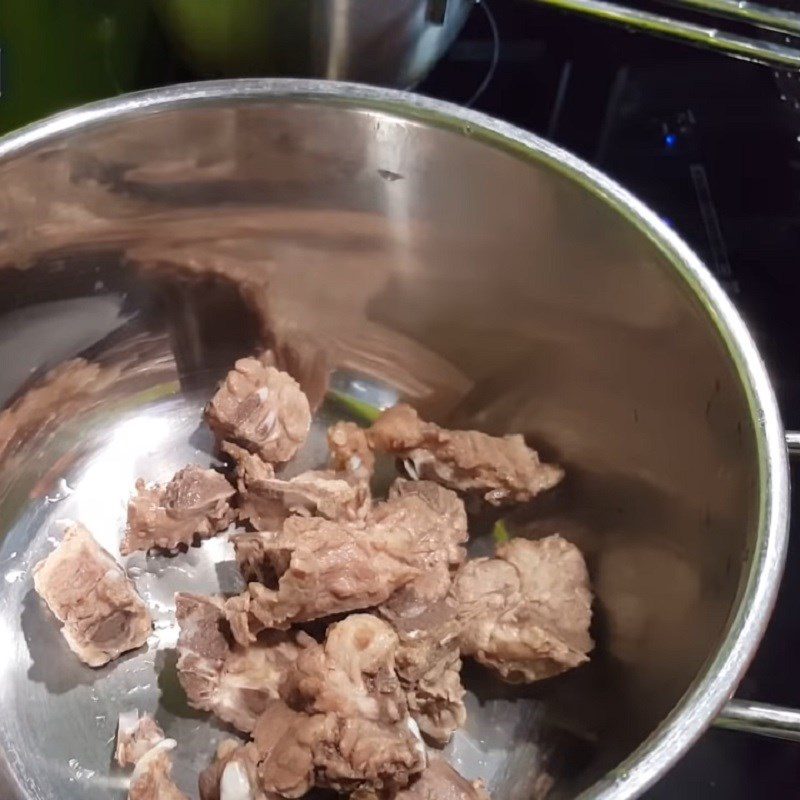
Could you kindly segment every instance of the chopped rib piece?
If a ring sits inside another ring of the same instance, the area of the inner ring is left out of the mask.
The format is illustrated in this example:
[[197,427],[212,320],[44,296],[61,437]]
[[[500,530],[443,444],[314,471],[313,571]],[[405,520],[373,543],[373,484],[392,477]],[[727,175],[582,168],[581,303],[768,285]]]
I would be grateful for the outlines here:
[[461,630],[459,640],[462,653],[494,669],[508,682],[534,681],[558,674],[586,662],[593,645],[589,632],[592,598],[586,566],[580,551],[557,534],[537,541],[517,538],[497,547],[496,558],[481,558],[469,561],[461,567],[453,581],[453,596],[457,603]]
[[286,518],[292,515],[319,516],[329,519],[355,520],[366,516],[370,503],[369,489],[366,484],[348,480],[345,474],[340,475],[331,471],[308,471],[290,479],[277,478],[271,465],[237,446],[226,443],[222,449],[233,457],[237,466],[237,484],[239,499],[238,515],[241,520],[249,522],[259,530],[273,531],[279,529]]
[[148,487],[141,478],[136,483],[137,492],[129,502],[125,537],[120,549],[123,556],[135,551],[158,549],[173,551],[181,545],[190,546],[196,538],[205,539],[227,529],[235,516],[229,502],[236,491],[222,475],[213,470],[190,465],[181,470],[163,487],[156,485]]
[[119,715],[117,742],[115,753],[115,758],[120,767],[127,767],[135,765],[148,751],[165,738],[163,731],[150,714],[146,714],[139,717],[138,711],[134,710]]
[[367,433],[370,443],[375,450],[396,454],[405,460],[407,468],[415,477],[435,481],[455,490],[478,495],[493,506],[526,502],[543,491],[553,487],[564,477],[561,467],[542,463],[537,453],[526,445],[523,437],[519,434],[496,437],[477,431],[450,431],[420,419],[415,410],[406,404],[398,404],[382,414]]
[[351,422],[341,421],[328,428],[328,443],[331,454],[331,466],[336,472],[348,474],[361,481],[368,483],[374,471],[375,457],[365,430]]
[[293,664],[306,641],[313,641],[303,633],[268,631],[247,649],[234,642],[222,609],[222,601],[216,598],[178,592],[176,596],[176,615],[180,628],[178,644],[178,677],[192,707],[208,711],[242,731],[250,733],[269,699],[278,697],[278,687]]
[[115,757],[120,766],[133,766],[128,795],[129,800],[190,800],[176,785],[171,779],[172,763],[170,752],[176,745],[175,740],[165,738],[162,730],[149,715],[138,716],[138,711],[122,713],[119,718],[117,743]]
[[172,760],[170,752],[177,745],[173,739],[163,739],[138,760],[131,777],[129,791],[129,800],[189,800],[188,796],[181,791],[173,781],[171,776],[172,768]]
[[199,791],[201,800],[281,800],[280,795],[264,792],[261,788],[256,770],[258,763],[258,751],[253,743],[242,745],[238,740],[225,740],[219,745],[214,761],[199,774]]
[[428,768],[406,788],[391,794],[379,794],[372,790],[360,790],[350,795],[350,800],[491,800],[482,781],[467,781],[440,756],[430,757]]
[[151,618],[146,606],[136,592],[132,582],[109,553],[99,546],[89,531],[79,524],[68,529],[60,545],[33,569],[35,589],[63,625],[62,633],[73,652],[89,666],[99,667],[116,658],[122,653],[143,646],[151,630]]
[[[466,518],[461,501],[451,492],[436,485],[399,481],[386,502],[377,504],[366,521],[336,522],[316,517],[289,517],[279,531],[234,536],[238,561],[245,577],[252,580],[246,592],[226,602],[226,613],[237,641],[245,647],[263,628],[284,628],[293,623],[375,606],[386,601],[395,591],[438,564],[458,565],[465,558],[462,542],[466,540]],[[445,592],[450,580],[445,576]]]
[[251,357],[238,360],[206,408],[206,418],[219,443],[230,441],[272,463],[281,463],[291,459],[305,440],[310,428],[311,414],[308,400],[296,381],[290,375]]

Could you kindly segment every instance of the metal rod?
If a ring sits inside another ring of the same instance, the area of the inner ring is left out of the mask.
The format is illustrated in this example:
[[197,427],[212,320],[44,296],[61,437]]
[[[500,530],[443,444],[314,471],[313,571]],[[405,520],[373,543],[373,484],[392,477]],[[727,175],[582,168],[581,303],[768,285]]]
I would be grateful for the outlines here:
[[786,439],[788,450],[791,455],[800,455],[800,432],[796,431],[786,431]]
[[630,8],[603,0],[532,0],[538,3],[590,16],[601,20],[658,35],[677,39],[736,57],[784,69],[800,70],[800,50],[722,31],[716,28],[678,20],[662,15]]
[[728,702],[714,722],[716,727],[732,730],[747,732],[763,736],[800,742],[800,711],[757,702],[736,699]]
[[688,7],[712,15],[720,15],[744,23],[780,32],[796,35],[800,34],[800,14],[782,9],[776,9],[756,3],[744,2],[740,0],[662,0],[676,6]]

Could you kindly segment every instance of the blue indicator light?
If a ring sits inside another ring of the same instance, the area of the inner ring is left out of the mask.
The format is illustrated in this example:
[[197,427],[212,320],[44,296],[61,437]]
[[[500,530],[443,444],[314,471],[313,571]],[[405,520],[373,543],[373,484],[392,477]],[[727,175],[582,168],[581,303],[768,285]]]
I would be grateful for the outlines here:
[[677,135],[670,133],[665,135],[664,140],[665,144],[669,149],[674,148],[677,143]]

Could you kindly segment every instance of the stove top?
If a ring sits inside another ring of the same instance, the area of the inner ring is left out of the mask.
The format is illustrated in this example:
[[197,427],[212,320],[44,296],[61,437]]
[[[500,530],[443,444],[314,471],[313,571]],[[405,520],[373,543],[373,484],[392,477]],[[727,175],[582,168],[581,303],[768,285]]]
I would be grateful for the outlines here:
[[[796,317],[800,282],[800,80],[774,70],[514,0],[488,0],[477,7],[460,38],[418,91],[473,106],[552,140],[599,167],[644,200],[698,252],[725,287],[749,323],[773,377],[787,428],[800,427],[800,329]],[[800,773],[800,745],[712,729],[647,797],[651,800],[670,798],[784,798],[797,796]],[[743,698],[800,707],[800,591],[800,538],[794,535],[781,594],[765,640],[738,693]],[[795,519],[800,519],[797,494],[794,498]]]

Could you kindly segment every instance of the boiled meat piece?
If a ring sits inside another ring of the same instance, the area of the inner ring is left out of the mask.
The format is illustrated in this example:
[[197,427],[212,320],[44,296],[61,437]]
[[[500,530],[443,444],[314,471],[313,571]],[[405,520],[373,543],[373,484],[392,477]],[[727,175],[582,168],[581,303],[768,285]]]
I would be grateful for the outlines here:
[[33,570],[35,589],[63,625],[62,632],[69,646],[83,662],[93,667],[102,666],[122,653],[142,646],[148,638],[151,628],[151,618],[146,606],[135,590],[134,585],[110,554],[99,546],[87,529],[77,524],[68,529],[61,544],[45,559],[37,564]]
[[129,800],[189,800],[188,796],[182,792],[172,780],[172,760],[170,751],[177,745],[173,739],[164,739],[139,759],[135,766],[131,777],[128,796]]
[[219,443],[230,441],[272,463],[286,462],[293,457],[306,438],[310,429],[311,415],[308,399],[296,381],[290,375],[264,363],[257,358],[249,357],[237,361],[206,408],[206,418]]
[[543,491],[555,486],[564,477],[561,467],[542,463],[536,452],[526,445],[520,434],[496,437],[477,431],[450,431],[420,419],[415,410],[406,404],[398,404],[382,414],[368,432],[369,441],[375,450],[394,454],[403,459],[409,472],[416,477],[438,482],[452,489],[480,496],[487,502],[497,506],[528,501]]
[[271,464],[235,445],[225,443],[222,449],[235,459],[239,502],[238,515],[241,520],[249,522],[259,530],[273,531],[279,529],[286,518],[294,514],[348,520],[363,518],[369,509],[370,499],[368,486],[359,482],[348,480],[346,475],[339,475],[331,471],[308,471],[290,479],[277,478]]
[[139,717],[137,710],[121,713],[119,718],[115,759],[121,768],[133,766],[152,748],[165,739],[164,732],[150,714],[146,714]]
[[[398,589],[439,564],[456,566],[464,560],[465,553],[461,543],[467,539],[466,518],[461,501],[451,492],[433,484],[399,481],[386,502],[377,504],[366,521],[331,521],[316,517],[289,517],[278,531],[239,535],[233,538],[238,561],[245,577],[252,580],[246,592],[226,602],[226,613],[237,641],[245,647],[263,628],[280,628],[334,614],[372,607],[384,602]],[[450,585],[446,569],[443,577],[445,594]]]
[[288,333],[284,332],[276,345],[259,356],[259,360],[267,366],[273,366],[291,375],[298,383],[303,392],[307,396],[312,413],[316,412],[323,403],[329,387],[331,367],[327,351],[311,338],[296,332]]
[[461,652],[496,670],[508,682],[530,682],[558,674],[586,662],[593,645],[589,632],[592,597],[586,565],[579,550],[557,534],[537,541],[516,538],[497,547],[496,558],[481,558],[469,561],[455,575],[452,594],[457,603],[461,631],[459,639]]
[[331,454],[331,467],[338,473],[347,474],[360,481],[368,483],[373,474],[375,462],[375,456],[365,430],[351,422],[340,421],[328,429],[328,443]]
[[[287,708],[276,714],[264,713],[255,730],[254,739],[261,756],[259,770],[262,786],[288,796],[297,796],[314,785],[346,792],[363,786],[386,790],[403,787],[426,766],[426,752],[420,736],[408,714],[405,698],[394,668],[398,639],[390,626],[372,615],[354,614],[329,628],[325,644],[310,647],[301,654],[281,689]],[[275,722],[276,717],[281,718],[281,728]]]
[[214,761],[199,774],[199,791],[201,800],[281,800],[281,796],[271,792],[266,794],[261,788],[257,773],[258,759],[258,751],[254,744],[243,745],[240,741],[228,739],[222,742],[218,747]]
[[165,738],[162,730],[149,715],[138,716],[138,712],[134,711],[120,714],[115,758],[122,767],[133,766],[128,795],[129,800],[188,800],[187,796],[176,786],[171,777],[172,766],[171,751],[176,745],[175,740]]
[[244,648],[234,642],[224,615],[220,599],[178,592],[176,596],[176,615],[180,628],[177,669],[180,682],[192,707],[208,711],[242,731],[250,733],[269,699],[278,697],[278,688],[306,642],[314,641],[302,633],[267,631],[250,647]]
[[482,781],[467,781],[440,756],[431,756],[428,768],[406,788],[390,795],[381,795],[372,790],[360,790],[350,795],[351,800],[491,800]]
[[141,478],[136,483],[136,493],[129,502],[125,536],[120,549],[123,556],[135,551],[147,551],[153,549],[173,551],[182,546],[191,545],[196,538],[202,539],[210,537],[228,528],[235,517],[229,502],[236,491],[222,475],[213,470],[190,465],[181,470],[164,486],[147,486]]
[[336,522],[317,517],[295,517],[288,518],[280,531],[233,537],[238,559],[247,575],[259,575],[264,583],[251,582],[244,593],[227,601],[225,611],[237,641],[245,647],[255,640],[257,633],[266,628],[285,628],[294,623],[374,606],[387,600],[394,591],[418,575],[424,562],[426,544],[419,539],[414,531],[363,522]]
[[400,639],[396,659],[396,670],[407,696],[410,711],[426,738],[438,745],[444,745],[467,718],[463,700],[465,692],[460,677],[461,661],[458,640],[457,607],[450,595],[452,569],[462,564],[467,554],[462,545],[467,539],[467,519],[463,503],[454,492],[430,482],[398,479],[390,489],[388,501],[377,508],[375,516],[392,525],[409,525],[432,542],[425,570],[416,578],[394,593],[378,610],[393,627]]
[[449,574],[443,581],[431,571],[427,574],[429,590],[420,579],[398,590],[379,610],[382,617],[391,624],[398,636],[399,641],[396,657],[396,671],[406,695],[410,712],[425,737],[432,743],[441,746],[447,743],[455,730],[463,725],[466,719],[464,700],[465,690],[460,678],[461,662],[458,638],[459,628],[456,604],[450,596],[441,596],[442,583],[446,586],[445,593],[450,587]]

